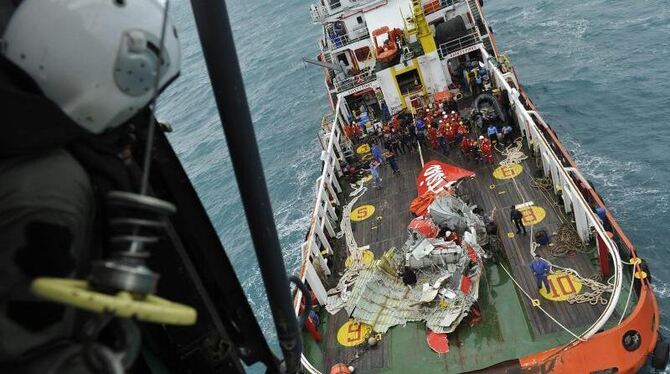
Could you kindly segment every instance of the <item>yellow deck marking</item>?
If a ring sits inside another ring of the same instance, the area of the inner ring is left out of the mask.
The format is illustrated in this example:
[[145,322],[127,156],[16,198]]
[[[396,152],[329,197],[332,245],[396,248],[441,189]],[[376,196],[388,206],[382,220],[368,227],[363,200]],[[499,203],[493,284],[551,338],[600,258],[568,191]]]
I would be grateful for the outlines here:
[[365,220],[373,215],[375,211],[375,207],[372,205],[362,205],[352,210],[350,220],[356,222]]
[[356,346],[364,342],[370,334],[372,330],[371,326],[363,323],[359,323],[355,321],[350,319],[342,325],[339,329],[337,333],[337,340],[339,344],[343,346],[350,347]]
[[535,206],[531,206],[525,208],[519,209],[523,216],[522,222],[524,226],[528,226],[532,225],[537,224],[543,220],[546,216],[546,212],[543,207]]
[[356,152],[359,154],[367,154],[371,152],[371,149],[369,145],[370,144],[364,143],[357,148]]
[[557,272],[548,275],[548,279],[551,286],[551,291],[547,292],[544,287],[540,290],[540,294],[546,299],[554,301],[566,301],[571,295],[575,295],[579,293],[582,287],[581,281],[576,277],[574,275],[563,272]]
[[523,172],[523,167],[519,164],[512,164],[510,165],[500,166],[493,171],[494,178],[501,180],[514,178]]
[[[371,251],[366,249],[362,251],[362,261],[364,265],[370,265],[374,260],[374,253]],[[346,258],[345,263],[345,267],[347,268],[351,266],[352,262],[352,260],[350,256]]]

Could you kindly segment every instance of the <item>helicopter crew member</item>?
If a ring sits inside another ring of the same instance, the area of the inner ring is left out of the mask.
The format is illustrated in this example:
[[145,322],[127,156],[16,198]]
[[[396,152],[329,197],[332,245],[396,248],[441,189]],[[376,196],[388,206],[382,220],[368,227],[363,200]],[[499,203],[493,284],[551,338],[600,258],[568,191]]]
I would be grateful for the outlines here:
[[[60,341],[64,342],[74,336],[74,311],[55,303],[42,301],[30,293],[30,282],[37,277],[82,277],[91,259],[99,256],[100,246],[92,238],[103,237],[98,223],[99,201],[109,190],[137,191],[137,173],[129,166],[135,134],[146,129],[150,113],[147,106],[155,95],[154,83],[157,76],[159,92],[178,76],[180,64],[179,42],[170,20],[164,18],[165,2],[153,0],[127,2],[122,6],[112,1],[97,0],[64,3],[59,1],[23,0],[14,11],[6,26],[0,25],[3,43],[0,53],[0,108],[3,115],[3,132],[0,141],[0,329],[7,338],[0,341],[0,366]],[[92,27],[85,20],[105,20]],[[164,23],[167,31],[161,44],[161,33]],[[68,367],[73,372],[82,372],[73,365]],[[27,365],[38,363],[34,356]]]

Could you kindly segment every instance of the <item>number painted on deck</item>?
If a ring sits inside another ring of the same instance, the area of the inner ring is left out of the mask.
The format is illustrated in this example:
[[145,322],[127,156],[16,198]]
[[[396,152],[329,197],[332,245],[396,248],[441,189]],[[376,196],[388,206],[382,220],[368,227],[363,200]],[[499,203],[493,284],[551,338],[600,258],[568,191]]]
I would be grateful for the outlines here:
[[546,216],[546,212],[543,207],[535,206],[531,206],[520,209],[523,217],[522,222],[524,226],[528,226],[540,223]]
[[362,221],[370,217],[374,214],[376,208],[372,205],[362,205],[352,210],[350,219],[355,222]]
[[371,326],[363,323],[359,323],[353,320],[347,320],[339,329],[337,333],[337,340],[340,345],[349,347],[358,345],[364,342],[365,340],[370,334],[372,330]]
[[512,164],[501,166],[495,169],[493,173],[494,178],[501,180],[514,178],[519,175],[520,175],[524,168],[519,164]]
[[551,292],[547,292],[544,288],[539,292],[544,298],[555,301],[565,301],[571,296],[577,294],[581,291],[582,285],[581,281],[576,277],[574,275],[562,272],[558,272],[549,275],[548,278],[551,288]]

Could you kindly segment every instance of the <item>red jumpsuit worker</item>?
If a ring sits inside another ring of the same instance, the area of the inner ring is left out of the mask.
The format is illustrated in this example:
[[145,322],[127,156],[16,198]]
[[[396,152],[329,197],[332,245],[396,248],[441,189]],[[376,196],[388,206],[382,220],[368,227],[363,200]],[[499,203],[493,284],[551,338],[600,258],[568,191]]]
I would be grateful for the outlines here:
[[464,155],[468,155],[468,154],[470,150],[470,139],[464,136],[461,141],[460,144],[460,148]]
[[427,136],[432,148],[437,150],[438,146],[437,137],[437,132],[436,128],[432,125],[429,125],[427,132]]
[[493,157],[491,141],[483,136],[479,136],[479,144],[480,150],[485,162],[489,163],[493,163],[494,161],[494,157]]

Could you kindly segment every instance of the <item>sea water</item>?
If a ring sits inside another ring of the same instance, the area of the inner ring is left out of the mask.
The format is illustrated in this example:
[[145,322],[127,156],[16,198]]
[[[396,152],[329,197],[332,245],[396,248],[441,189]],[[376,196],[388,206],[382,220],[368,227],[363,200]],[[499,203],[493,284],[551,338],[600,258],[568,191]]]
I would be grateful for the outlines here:
[[[670,337],[670,275],[668,254],[670,250],[670,122],[670,7],[667,0],[485,0],[485,12],[497,40],[499,49],[508,54],[531,98],[574,156],[581,169],[596,187],[643,258],[649,262],[661,311],[662,333]],[[304,238],[313,206],[315,181],[320,173],[319,148],[316,137],[321,117],[328,109],[321,68],[301,63],[302,57],[315,58],[320,28],[309,21],[308,1],[285,1],[237,0],[228,2],[236,44],[284,256],[288,272],[295,272],[299,262],[299,247]],[[176,130],[169,136],[218,232],[262,328],[278,352],[273,324],[245,219],[190,8],[187,1],[172,1],[172,13],[179,31],[183,49],[181,77],[163,95],[159,103],[159,117],[170,121]]]

